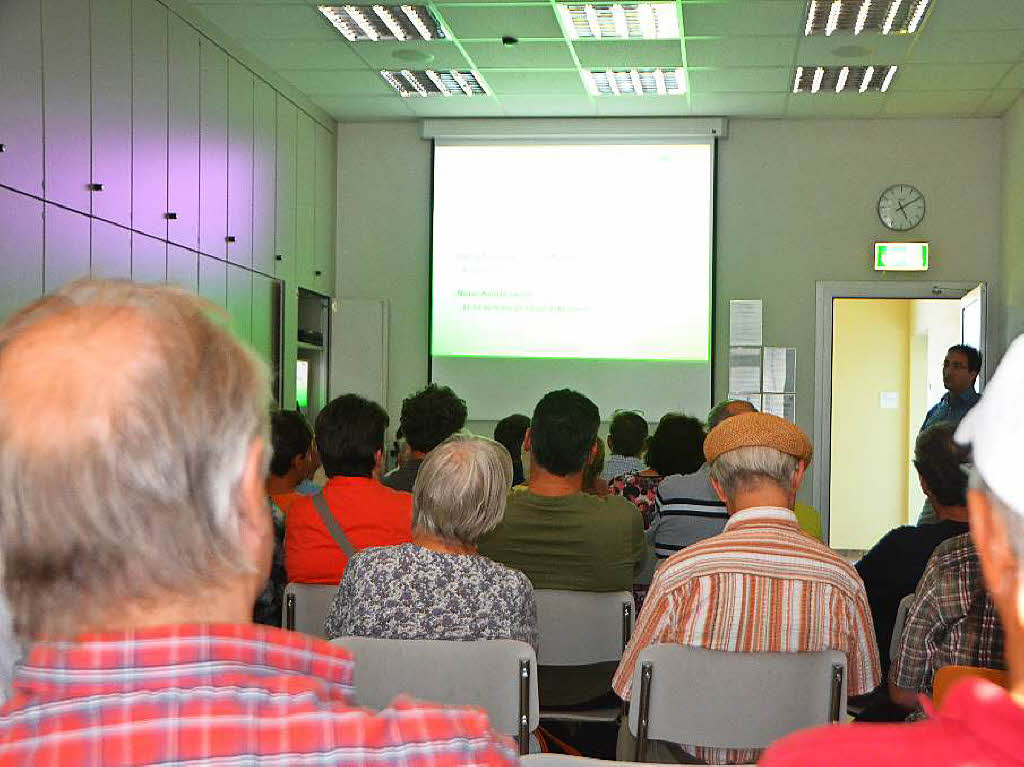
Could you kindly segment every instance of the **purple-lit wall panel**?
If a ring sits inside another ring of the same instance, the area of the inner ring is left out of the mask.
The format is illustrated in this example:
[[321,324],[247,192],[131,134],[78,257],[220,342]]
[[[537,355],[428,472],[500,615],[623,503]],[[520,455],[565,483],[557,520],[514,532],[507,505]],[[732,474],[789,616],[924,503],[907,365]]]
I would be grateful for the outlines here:
[[193,250],[199,248],[199,164],[200,46],[198,33],[172,13],[169,20],[168,121],[168,210],[176,216],[168,222],[168,239]]
[[226,258],[227,212],[227,60],[225,52],[205,39],[200,40],[201,89],[200,132],[200,251],[221,258]]
[[133,126],[132,159],[132,229],[165,239],[167,231],[165,214],[167,210],[167,30],[168,16],[166,8],[155,0],[133,0],[132,13],[132,104]]
[[132,280],[142,282],[164,282],[167,276],[166,261],[167,245],[163,240],[147,236],[138,232],[132,232]]
[[44,226],[44,277],[43,290],[48,293],[55,291],[67,283],[79,278],[88,277],[90,272],[90,218],[86,215],[75,212],[47,203],[45,207]]
[[254,139],[253,204],[252,220],[253,226],[253,268],[269,275],[274,274],[275,211],[276,161],[275,139],[276,127],[276,92],[268,85],[257,78],[254,90]]
[[0,187],[0,242],[0,264],[3,272],[0,281],[0,322],[31,298],[42,296],[43,284],[43,203],[36,199]]
[[249,267],[252,262],[253,136],[253,119],[254,99],[253,76],[250,71],[233,59],[228,60],[228,102],[228,234],[232,239],[227,248],[227,258],[233,263]]
[[91,223],[91,275],[97,278],[131,279],[131,230],[94,218]]
[[92,182],[103,184],[103,189],[92,193],[92,215],[127,227],[131,225],[132,78],[131,57],[131,0],[92,0],[91,49],[92,129]]
[[5,144],[5,151],[0,154],[0,183],[37,196],[43,193],[42,65],[41,60],[41,33],[40,0],[1,0],[0,5],[0,117],[0,143]]
[[194,293],[198,291],[198,261],[199,257],[196,252],[174,245],[168,245],[167,252],[167,281]]

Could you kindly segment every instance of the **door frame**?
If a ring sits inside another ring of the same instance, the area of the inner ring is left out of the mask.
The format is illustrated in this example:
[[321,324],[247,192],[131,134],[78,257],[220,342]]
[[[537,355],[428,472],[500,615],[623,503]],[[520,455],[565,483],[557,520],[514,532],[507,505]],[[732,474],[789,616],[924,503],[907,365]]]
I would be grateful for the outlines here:
[[981,379],[986,379],[992,348],[987,303],[988,285],[983,281],[944,281],[936,282],[914,281],[817,281],[815,285],[815,375],[814,426],[813,444],[816,458],[811,465],[812,487],[812,501],[820,516],[824,540],[828,544],[830,525],[831,424],[832,389],[833,301],[839,298],[895,299],[959,299],[980,285],[983,293],[981,316],[982,336],[985,342]]

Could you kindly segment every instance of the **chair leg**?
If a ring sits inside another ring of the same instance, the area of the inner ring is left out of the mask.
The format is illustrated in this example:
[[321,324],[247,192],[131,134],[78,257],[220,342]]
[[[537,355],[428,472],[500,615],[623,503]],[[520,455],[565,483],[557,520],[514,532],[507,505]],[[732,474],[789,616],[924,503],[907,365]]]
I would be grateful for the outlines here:
[[295,631],[295,596],[292,592],[286,595],[285,612],[285,628],[288,630]]
[[525,755],[529,753],[529,739],[530,689],[530,663],[528,659],[519,659],[519,733],[518,737],[520,754]]
[[643,762],[645,758],[648,732],[651,685],[653,670],[651,662],[644,662],[641,669],[641,684],[639,704],[637,734],[636,739],[635,762]]
[[844,674],[843,666],[837,664],[832,665],[831,684],[830,713],[830,721],[835,723],[840,721],[842,703],[841,699]]

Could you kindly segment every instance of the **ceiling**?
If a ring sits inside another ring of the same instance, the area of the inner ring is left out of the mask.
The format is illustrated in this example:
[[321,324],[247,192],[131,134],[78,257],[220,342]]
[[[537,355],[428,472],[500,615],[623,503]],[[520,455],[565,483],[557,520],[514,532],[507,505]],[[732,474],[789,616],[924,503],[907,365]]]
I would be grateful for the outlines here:
[[[1011,107],[1024,88],[1024,0],[933,0],[918,31],[911,35],[851,34],[804,37],[805,0],[677,0],[682,24],[680,40],[570,40],[563,34],[553,0],[448,0],[427,4],[453,35],[449,40],[408,42],[347,42],[309,0],[187,0],[193,9],[340,121],[442,117],[662,116],[666,115],[792,117],[998,116]],[[580,68],[684,67],[687,81],[686,95],[593,96],[585,89]],[[896,64],[900,67],[887,93],[791,93],[795,66]],[[401,98],[380,76],[380,69],[466,69],[478,71],[493,95]],[[520,39],[514,47],[501,44],[503,35]],[[428,65],[422,53],[434,56]]]

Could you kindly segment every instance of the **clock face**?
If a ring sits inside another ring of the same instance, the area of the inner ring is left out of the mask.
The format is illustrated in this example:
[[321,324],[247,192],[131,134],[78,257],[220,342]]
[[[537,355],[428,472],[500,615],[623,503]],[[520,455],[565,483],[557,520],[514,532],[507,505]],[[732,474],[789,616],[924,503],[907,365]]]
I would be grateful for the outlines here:
[[899,231],[905,231],[913,228],[920,224],[925,215],[925,199],[921,192],[913,186],[908,184],[896,184],[886,189],[881,195],[878,202],[878,215],[883,224],[889,229]]

